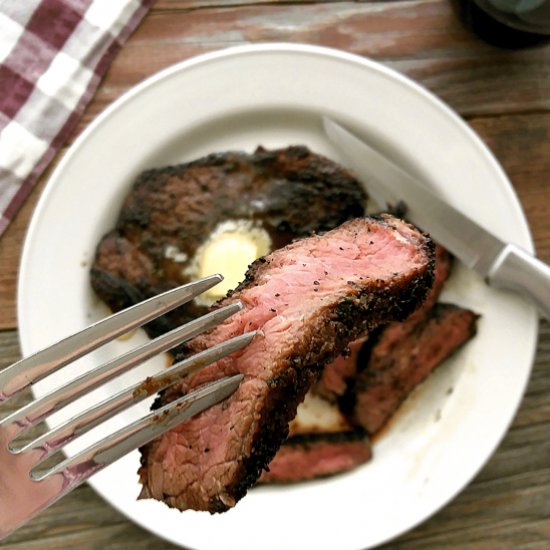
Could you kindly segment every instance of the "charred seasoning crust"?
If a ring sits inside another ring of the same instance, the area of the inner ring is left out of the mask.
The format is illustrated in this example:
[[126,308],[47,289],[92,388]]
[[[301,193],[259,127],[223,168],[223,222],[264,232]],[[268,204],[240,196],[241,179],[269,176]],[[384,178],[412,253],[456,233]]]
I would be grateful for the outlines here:
[[[243,459],[234,482],[228,486],[225,492],[237,501],[245,495],[248,489],[255,484],[262,471],[273,458],[288,434],[288,423],[295,417],[298,404],[302,401],[309,388],[317,379],[324,367],[338,356],[352,340],[388,319],[402,319],[409,315],[425,298],[433,283],[433,243],[428,239],[423,247],[429,261],[425,268],[417,270],[412,277],[398,276],[387,286],[381,281],[375,281],[367,290],[353,289],[351,296],[341,301],[333,311],[319,314],[309,326],[307,332],[288,357],[288,367],[268,382],[271,388],[264,406],[258,429],[254,435],[251,454]],[[210,512],[223,512],[230,508],[216,496],[210,503]],[[250,285],[256,278],[258,269],[262,269],[263,261],[258,261],[251,267],[247,281],[240,286]]]

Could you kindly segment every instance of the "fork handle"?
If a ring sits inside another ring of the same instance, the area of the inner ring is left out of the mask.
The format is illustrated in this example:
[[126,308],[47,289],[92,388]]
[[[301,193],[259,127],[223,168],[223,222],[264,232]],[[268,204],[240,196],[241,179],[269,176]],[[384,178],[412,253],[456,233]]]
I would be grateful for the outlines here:
[[528,298],[536,305],[543,316],[550,320],[550,266],[515,245],[508,244],[503,250],[497,259],[488,275],[489,282],[495,286],[514,290]]

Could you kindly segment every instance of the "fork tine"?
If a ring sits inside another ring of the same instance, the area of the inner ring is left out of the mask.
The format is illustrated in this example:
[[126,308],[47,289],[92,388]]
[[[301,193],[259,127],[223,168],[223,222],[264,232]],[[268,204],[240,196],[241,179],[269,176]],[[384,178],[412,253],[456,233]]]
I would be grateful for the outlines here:
[[148,397],[170,386],[185,376],[234,352],[248,345],[257,332],[253,331],[233,338],[181,361],[143,381],[139,382],[75,416],[32,441],[23,444],[18,437],[10,442],[9,449],[12,453],[17,454],[39,448],[46,452],[41,458],[45,459],[61,447],[113,416]]
[[89,352],[123,334],[130,331],[194,298],[223,280],[222,275],[216,274],[166,292],[106,318],[73,335],[69,336],[53,345],[21,360],[0,372],[0,404],[30,385]]
[[52,467],[40,469],[41,461],[30,470],[30,478],[36,481],[40,481],[56,474],[63,473],[67,481],[72,487],[84,481],[90,476],[133,450],[144,445],[182,422],[228,397],[236,390],[244,376],[237,374],[217,381],[207,385],[172,402],[138,420],[83,450],[74,456],[66,459]]
[[100,366],[89,371],[66,384],[40,398],[22,407],[0,420],[0,426],[9,423],[18,423],[21,427],[23,432],[35,425],[46,416],[119,375],[153,356],[170,349],[181,343],[190,339],[210,328],[215,326],[241,309],[243,304],[236,302],[210,312],[116,358]]

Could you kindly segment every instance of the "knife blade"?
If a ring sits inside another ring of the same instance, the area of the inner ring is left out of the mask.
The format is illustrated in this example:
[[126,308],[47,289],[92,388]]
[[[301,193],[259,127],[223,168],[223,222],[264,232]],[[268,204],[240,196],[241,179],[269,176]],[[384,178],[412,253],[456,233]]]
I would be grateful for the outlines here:
[[324,130],[332,146],[336,149],[352,172],[363,182],[369,193],[384,210],[403,201],[406,207],[406,219],[430,234],[432,238],[450,251],[468,267],[482,275],[490,285],[515,291],[531,299],[546,317],[550,319],[550,267],[519,247],[504,241],[442,199],[423,182],[416,179],[344,127],[327,117],[323,117]]

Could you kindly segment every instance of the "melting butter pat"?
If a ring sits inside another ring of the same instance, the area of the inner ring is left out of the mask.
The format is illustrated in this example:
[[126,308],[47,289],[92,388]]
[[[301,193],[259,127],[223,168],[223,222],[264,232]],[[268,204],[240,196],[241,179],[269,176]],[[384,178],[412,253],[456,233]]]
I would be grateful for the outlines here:
[[198,250],[196,256],[196,273],[199,278],[220,272],[224,278],[222,282],[210,289],[203,295],[203,299],[210,303],[226,295],[227,291],[236,287],[244,278],[248,266],[256,259],[269,253],[271,249],[271,240],[266,231],[249,220],[231,220],[219,224],[206,241]]

